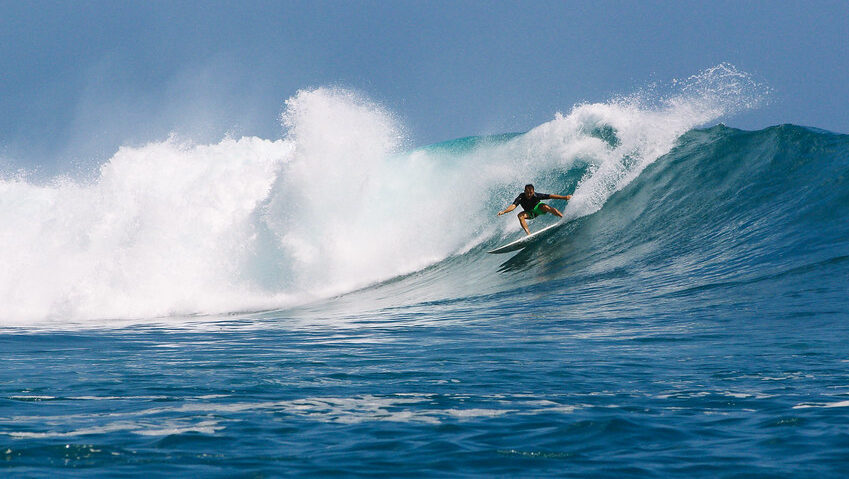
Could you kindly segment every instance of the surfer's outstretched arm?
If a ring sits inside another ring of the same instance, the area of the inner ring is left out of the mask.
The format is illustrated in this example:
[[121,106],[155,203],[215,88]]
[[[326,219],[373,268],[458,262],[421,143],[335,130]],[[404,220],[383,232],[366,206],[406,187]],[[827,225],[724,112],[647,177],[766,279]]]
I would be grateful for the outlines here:
[[509,207],[503,210],[498,213],[498,216],[508,213],[512,211],[516,208],[516,205],[515,204],[511,204]]
[[552,194],[551,193],[550,198],[554,199],[569,200],[571,199],[572,195],[558,195]]

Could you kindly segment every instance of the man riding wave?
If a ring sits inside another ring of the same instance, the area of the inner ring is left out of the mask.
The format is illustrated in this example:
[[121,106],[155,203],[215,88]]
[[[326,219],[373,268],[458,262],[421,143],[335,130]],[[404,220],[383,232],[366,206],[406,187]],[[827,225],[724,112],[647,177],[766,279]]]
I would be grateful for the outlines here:
[[541,201],[545,199],[558,199],[567,200],[571,199],[572,195],[560,195],[541,193],[535,193],[533,184],[527,184],[522,192],[509,207],[499,212],[498,216],[511,212],[518,206],[522,205],[523,211],[518,214],[518,218],[522,227],[528,236],[530,231],[527,225],[527,219],[532,219],[545,214],[550,213],[559,217],[563,216],[561,212]]

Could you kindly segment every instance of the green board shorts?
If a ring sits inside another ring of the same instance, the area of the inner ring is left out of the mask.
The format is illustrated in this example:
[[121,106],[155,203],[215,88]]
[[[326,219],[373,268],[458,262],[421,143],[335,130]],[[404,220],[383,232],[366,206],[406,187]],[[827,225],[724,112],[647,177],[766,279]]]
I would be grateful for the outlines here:
[[529,219],[533,219],[539,216],[547,214],[547,212],[541,208],[546,205],[545,203],[541,202],[540,201],[531,211],[527,211]]

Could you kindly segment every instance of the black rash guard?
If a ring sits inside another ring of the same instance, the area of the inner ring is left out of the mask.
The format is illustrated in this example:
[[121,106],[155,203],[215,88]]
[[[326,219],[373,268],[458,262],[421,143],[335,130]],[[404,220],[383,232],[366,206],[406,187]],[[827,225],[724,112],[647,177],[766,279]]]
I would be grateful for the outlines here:
[[521,205],[524,211],[532,211],[535,206],[542,200],[550,198],[550,194],[540,193],[535,192],[532,196],[528,197],[523,191],[513,202],[514,205]]

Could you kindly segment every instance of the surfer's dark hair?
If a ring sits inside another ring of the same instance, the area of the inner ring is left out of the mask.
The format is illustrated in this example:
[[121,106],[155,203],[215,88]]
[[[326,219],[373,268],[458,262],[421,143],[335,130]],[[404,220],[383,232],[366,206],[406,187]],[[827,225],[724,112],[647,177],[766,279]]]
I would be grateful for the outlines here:
[[533,185],[531,184],[526,184],[525,187],[526,190],[528,188],[535,189]]

